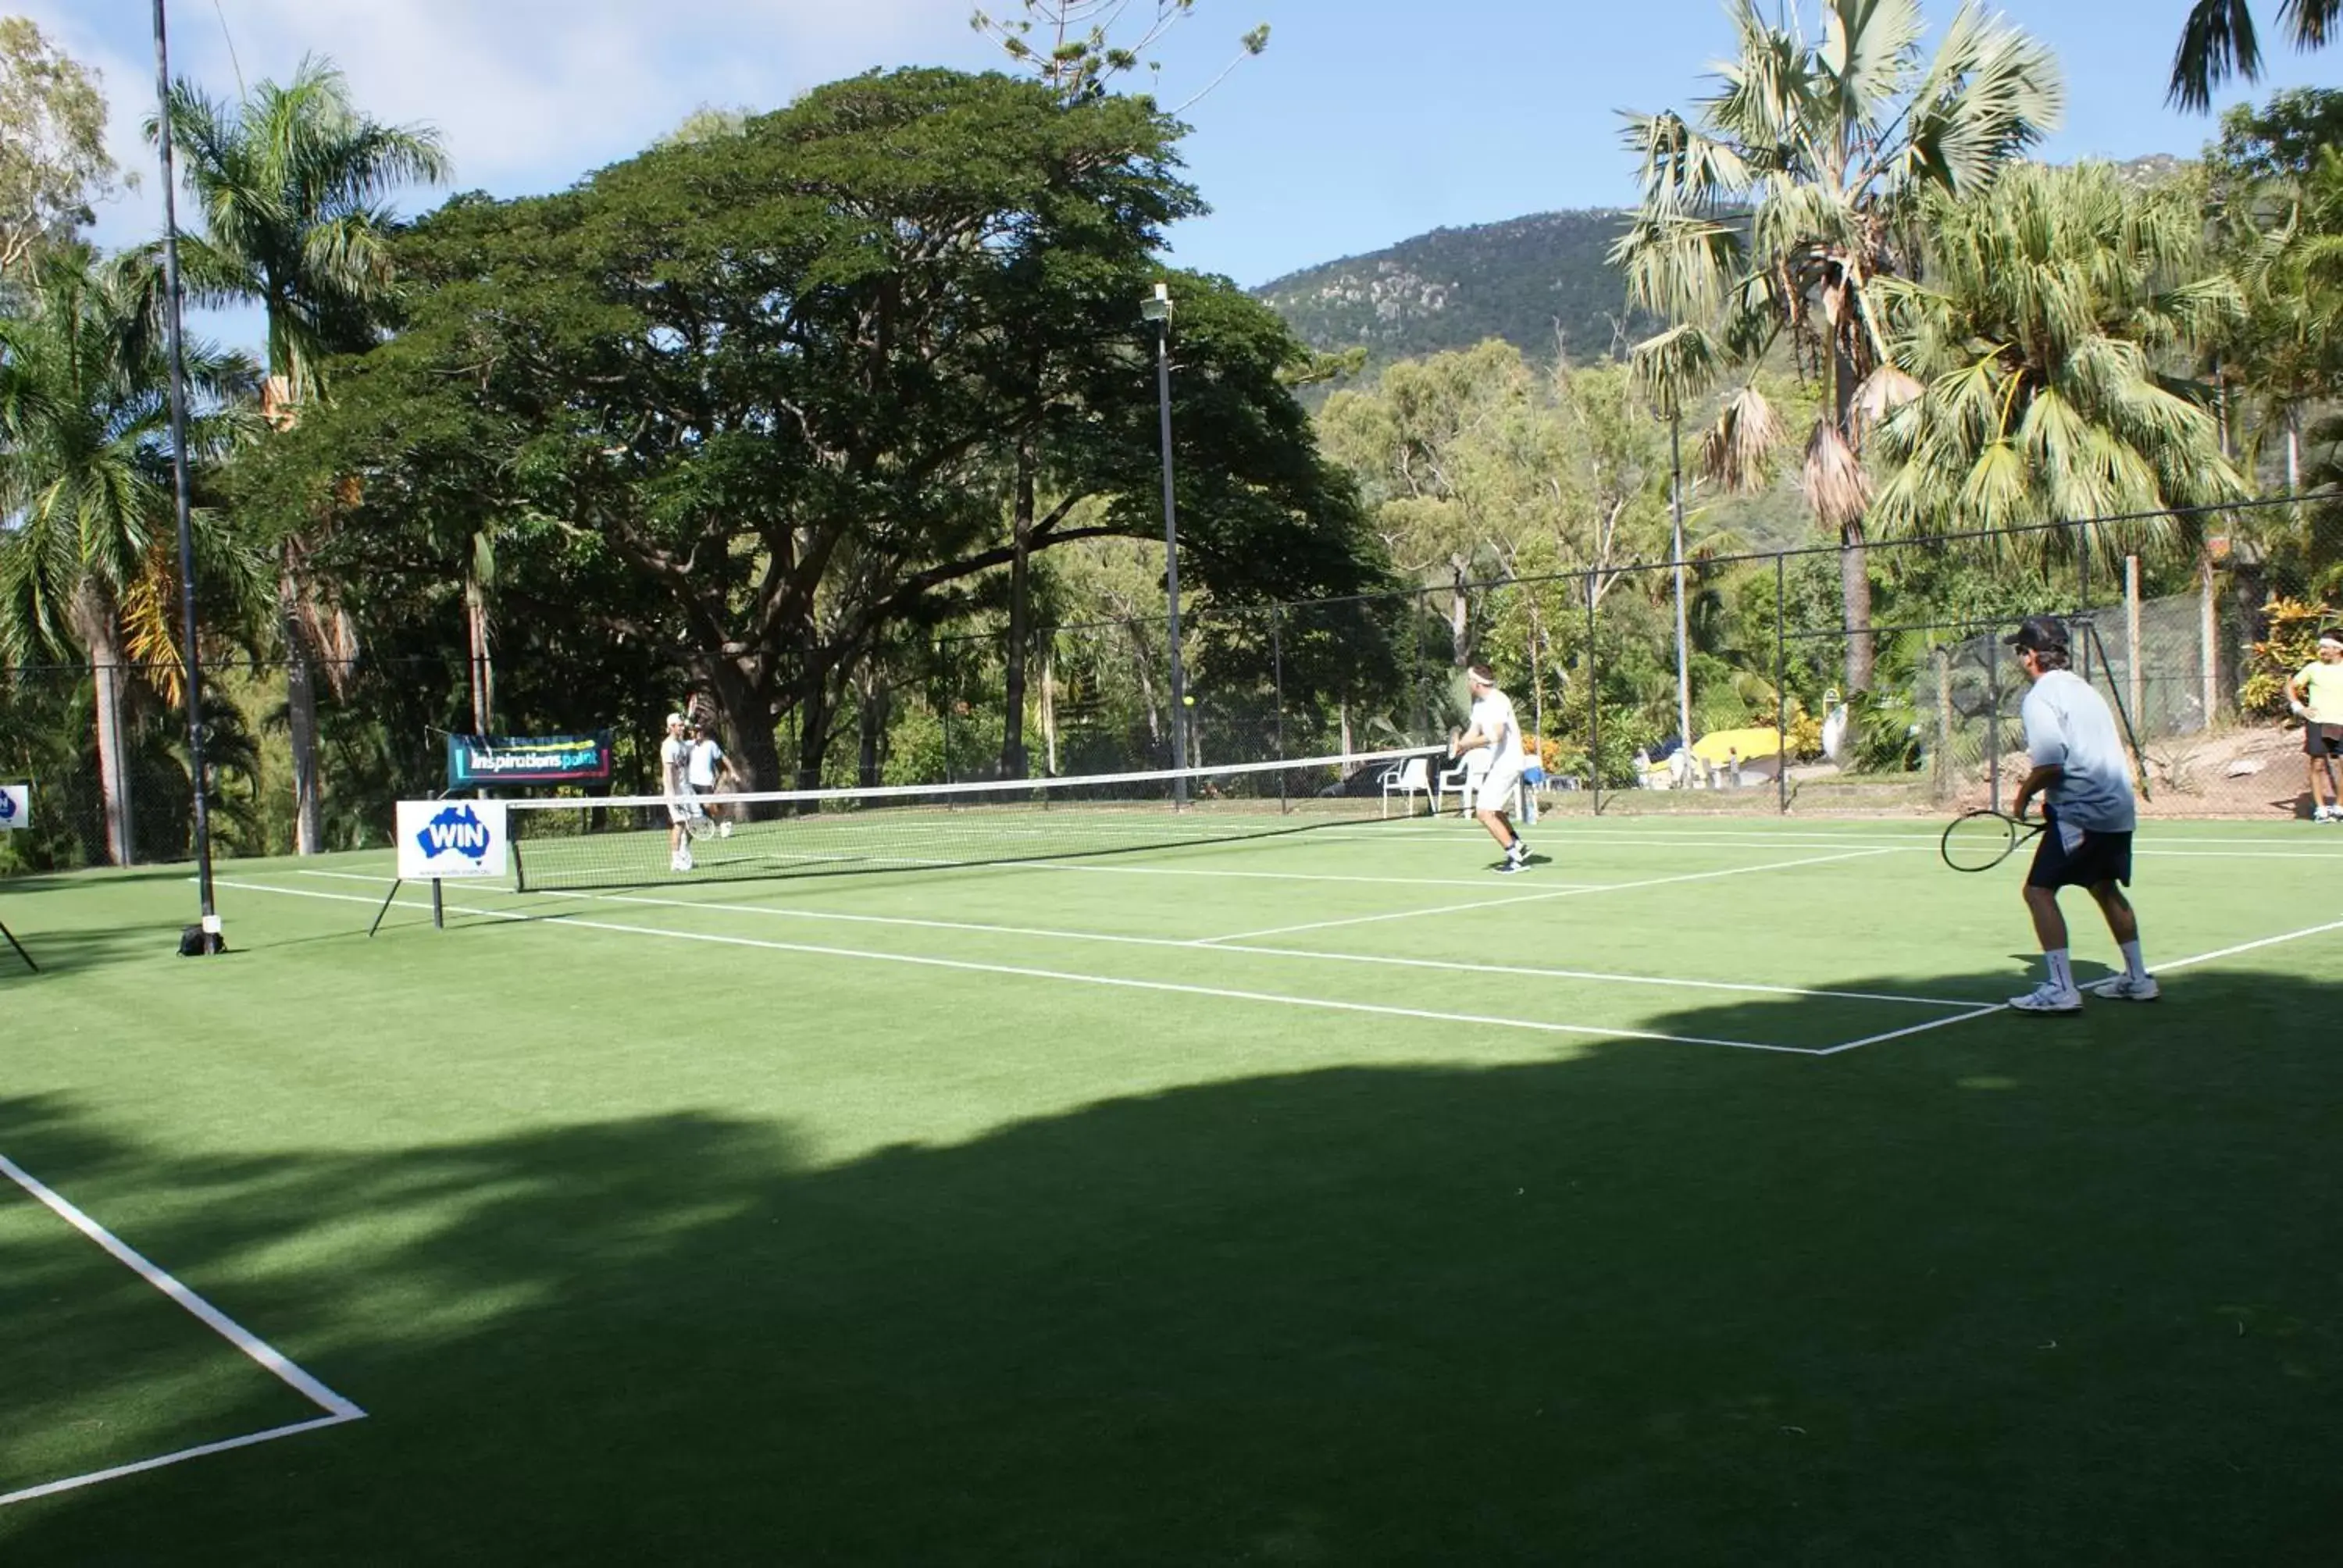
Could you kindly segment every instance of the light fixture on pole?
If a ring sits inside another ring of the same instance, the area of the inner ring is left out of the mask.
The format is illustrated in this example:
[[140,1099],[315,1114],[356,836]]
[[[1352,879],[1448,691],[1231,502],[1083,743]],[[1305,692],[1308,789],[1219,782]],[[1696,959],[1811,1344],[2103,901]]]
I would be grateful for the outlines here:
[[[1188,753],[1186,739],[1187,703],[1181,645],[1180,600],[1170,398],[1170,370],[1168,339],[1172,306],[1167,285],[1159,281],[1141,306],[1142,317],[1156,326],[1162,503],[1165,528],[1167,612],[1173,768],[1185,770]],[[1187,792],[1185,777],[1174,777],[1174,803],[1186,804]]]
[[201,715],[202,685],[196,629],[196,596],[186,439],[186,380],[182,329],[182,303],[176,216],[174,158],[165,0],[154,0],[153,12],[156,70],[157,134],[165,222],[164,250],[171,441],[181,599],[185,696],[193,795],[193,825],[200,906],[200,941],[182,941],[182,953],[214,953],[222,950],[221,923],[216,910],[207,807],[208,780]]

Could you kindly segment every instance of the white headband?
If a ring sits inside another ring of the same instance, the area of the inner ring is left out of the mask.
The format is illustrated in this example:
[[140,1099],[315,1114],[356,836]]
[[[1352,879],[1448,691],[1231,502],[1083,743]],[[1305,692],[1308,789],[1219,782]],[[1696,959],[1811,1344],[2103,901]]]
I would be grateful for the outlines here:
[[2320,636],[2318,645],[2320,648],[2333,648],[2343,651],[2343,637],[2328,634]]

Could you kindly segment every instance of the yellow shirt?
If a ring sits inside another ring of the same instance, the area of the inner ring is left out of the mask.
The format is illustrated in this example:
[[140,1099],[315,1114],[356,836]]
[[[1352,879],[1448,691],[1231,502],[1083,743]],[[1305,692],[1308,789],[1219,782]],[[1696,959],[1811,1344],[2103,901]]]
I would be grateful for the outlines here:
[[2315,661],[2298,675],[2296,681],[2304,693],[2312,721],[2323,724],[2343,724],[2343,661],[2333,664]]

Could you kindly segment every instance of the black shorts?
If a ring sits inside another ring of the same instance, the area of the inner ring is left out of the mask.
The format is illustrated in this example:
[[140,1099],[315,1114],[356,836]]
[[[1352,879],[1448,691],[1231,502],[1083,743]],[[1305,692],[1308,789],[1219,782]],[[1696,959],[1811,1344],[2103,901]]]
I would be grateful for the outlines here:
[[2343,725],[2325,725],[2313,722],[2305,724],[2303,749],[2306,755],[2314,759],[2343,757]]
[[2067,886],[2094,887],[2109,881],[2127,886],[2131,878],[2132,832],[2083,830],[2077,845],[2069,851],[2055,816],[2041,835],[2027,880],[2028,886],[2053,890]]

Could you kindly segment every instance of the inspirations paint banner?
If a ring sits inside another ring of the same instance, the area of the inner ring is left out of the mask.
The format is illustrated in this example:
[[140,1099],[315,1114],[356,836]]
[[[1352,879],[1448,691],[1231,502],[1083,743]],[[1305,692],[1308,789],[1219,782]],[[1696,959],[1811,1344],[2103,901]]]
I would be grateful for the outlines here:
[[447,738],[447,781],[449,791],[519,783],[585,784],[608,781],[612,775],[612,734],[608,729],[583,736],[526,738],[449,734]]

